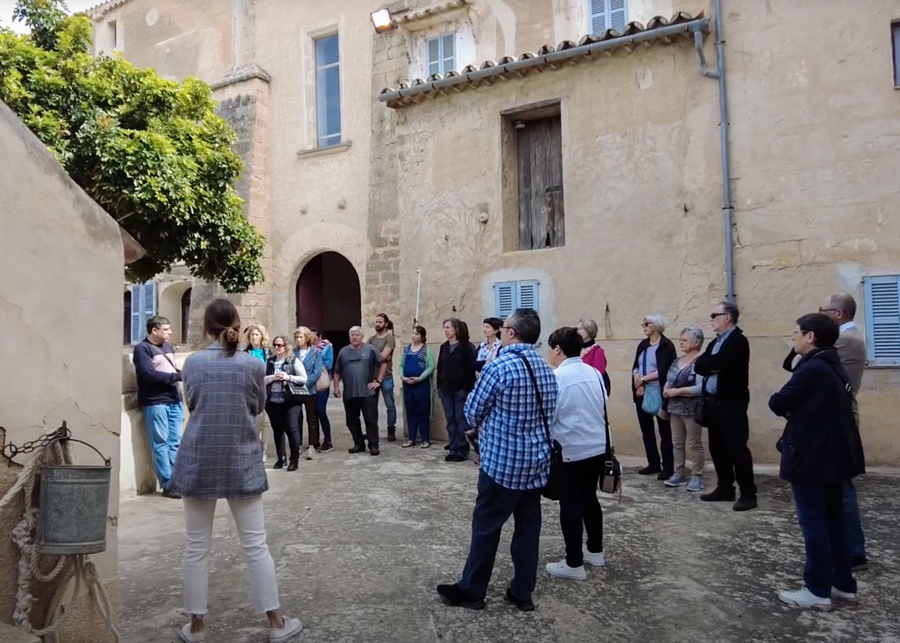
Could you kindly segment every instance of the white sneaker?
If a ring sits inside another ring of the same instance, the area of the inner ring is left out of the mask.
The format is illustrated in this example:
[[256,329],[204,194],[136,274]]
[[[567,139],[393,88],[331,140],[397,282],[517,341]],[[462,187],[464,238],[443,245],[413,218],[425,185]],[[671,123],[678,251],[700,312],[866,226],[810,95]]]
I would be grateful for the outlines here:
[[302,635],[303,627],[299,619],[284,617],[284,627],[280,629],[270,629],[269,640],[270,643],[283,643],[293,639]]
[[203,643],[205,640],[205,631],[194,633],[191,632],[191,624],[189,623],[184,625],[180,632],[180,639],[185,643]]
[[843,601],[849,603],[857,603],[859,600],[858,595],[855,593],[842,592],[836,588],[832,587],[831,594],[832,599]]
[[554,563],[548,563],[545,570],[551,575],[556,577],[574,580],[578,580],[582,581],[587,579],[587,573],[583,565],[576,568],[569,567],[564,560]]
[[789,605],[807,609],[814,609],[822,611],[829,611],[834,607],[831,598],[827,598],[819,597],[813,594],[804,586],[800,590],[794,591],[783,591],[779,593],[779,600]]
[[308,460],[312,460],[316,457],[316,452],[315,447],[311,446],[307,449],[306,458]]
[[602,552],[596,553],[592,553],[587,550],[587,548],[583,548],[583,558],[585,564],[595,567],[605,567],[606,563],[604,553]]

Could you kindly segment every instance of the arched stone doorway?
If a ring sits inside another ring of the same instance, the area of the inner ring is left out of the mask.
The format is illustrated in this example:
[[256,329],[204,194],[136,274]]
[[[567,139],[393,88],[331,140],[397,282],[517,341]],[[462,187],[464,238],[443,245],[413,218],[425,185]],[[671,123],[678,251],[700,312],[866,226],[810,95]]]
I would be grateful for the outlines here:
[[361,290],[359,277],[352,263],[340,253],[330,251],[318,254],[308,261],[301,272],[296,285],[296,321],[298,326],[302,325],[319,330],[323,336],[334,344],[336,352],[348,343],[348,331],[350,327],[361,324]]

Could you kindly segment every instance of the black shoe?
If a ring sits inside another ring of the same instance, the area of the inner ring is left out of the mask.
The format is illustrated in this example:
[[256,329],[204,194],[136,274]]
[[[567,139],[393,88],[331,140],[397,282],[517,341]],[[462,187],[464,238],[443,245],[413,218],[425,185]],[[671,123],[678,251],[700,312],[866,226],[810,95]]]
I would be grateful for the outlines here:
[[520,611],[527,612],[535,611],[535,605],[531,599],[519,600],[513,594],[511,588],[507,588],[505,597],[507,601],[514,604]]
[[369,452],[371,456],[378,456],[380,453],[379,448],[376,446],[369,448]]
[[290,472],[296,471],[298,468],[298,462],[292,460],[287,468],[287,471]]
[[355,446],[349,449],[348,452],[352,454],[361,453],[365,453],[366,449],[365,445],[355,445]]
[[450,462],[463,462],[467,460],[467,458],[459,454],[452,454],[452,453],[445,456],[445,461]]
[[671,472],[661,471],[657,476],[657,480],[664,481],[665,481],[672,477],[673,473],[673,472],[669,471]]
[[733,511],[745,511],[757,508],[758,504],[757,499],[755,495],[748,495],[742,494],[733,507]]
[[637,471],[641,475],[651,475],[660,473],[662,470],[660,466],[651,466],[649,465]]
[[442,584],[437,586],[437,591],[443,603],[450,606],[468,608],[466,609],[479,610],[484,609],[486,602],[482,599],[477,599],[468,595],[456,584]]
[[319,450],[320,453],[326,453],[334,450],[334,448],[333,444],[329,442],[324,442]]
[[387,441],[392,442],[396,441],[396,432],[392,430],[388,430]]
[[180,499],[183,497],[175,491],[170,488],[171,487],[167,487],[161,492],[162,497],[173,499]]
[[851,560],[852,571],[865,571],[869,569],[869,562],[866,556],[854,556]]
[[720,487],[716,487],[711,493],[701,495],[700,500],[707,502],[718,502],[723,501],[734,502],[736,498],[736,495],[733,487],[729,489],[724,489]]
[[277,460],[273,468],[276,469],[282,469],[284,466],[284,461],[280,459],[278,460]]
[[445,451],[446,450],[449,451],[450,449],[450,445],[448,444],[443,447]]

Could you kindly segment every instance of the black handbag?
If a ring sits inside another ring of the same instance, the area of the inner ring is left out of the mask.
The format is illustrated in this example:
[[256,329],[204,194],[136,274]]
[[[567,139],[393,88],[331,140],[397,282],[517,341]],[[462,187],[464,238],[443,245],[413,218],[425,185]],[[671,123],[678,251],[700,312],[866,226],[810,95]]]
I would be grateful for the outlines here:
[[564,484],[562,466],[563,462],[561,445],[558,441],[552,438],[549,425],[543,405],[543,400],[537,382],[536,377],[530,364],[524,356],[517,352],[512,352],[524,362],[532,382],[547,440],[551,450],[550,471],[547,483],[541,490],[542,496],[550,500],[558,500],[562,497]]
[[603,493],[612,494],[619,493],[621,502],[621,466],[615,455],[615,449],[612,444],[611,437],[608,413],[608,397],[604,397],[603,405],[607,451],[604,463],[604,467],[600,477],[598,487]]
[[709,427],[710,423],[711,411],[715,404],[715,396],[707,393],[707,378],[704,378],[701,388],[701,392],[697,406],[694,412],[694,419],[697,424],[702,427]]

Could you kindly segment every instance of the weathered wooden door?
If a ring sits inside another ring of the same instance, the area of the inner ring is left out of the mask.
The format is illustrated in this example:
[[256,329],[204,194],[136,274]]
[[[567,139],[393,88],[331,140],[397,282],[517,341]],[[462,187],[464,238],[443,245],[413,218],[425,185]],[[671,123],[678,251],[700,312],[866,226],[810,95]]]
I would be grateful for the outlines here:
[[518,182],[520,250],[565,246],[561,127],[561,121],[559,115],[546,118],[523,122],[517,136],[518,162]]

